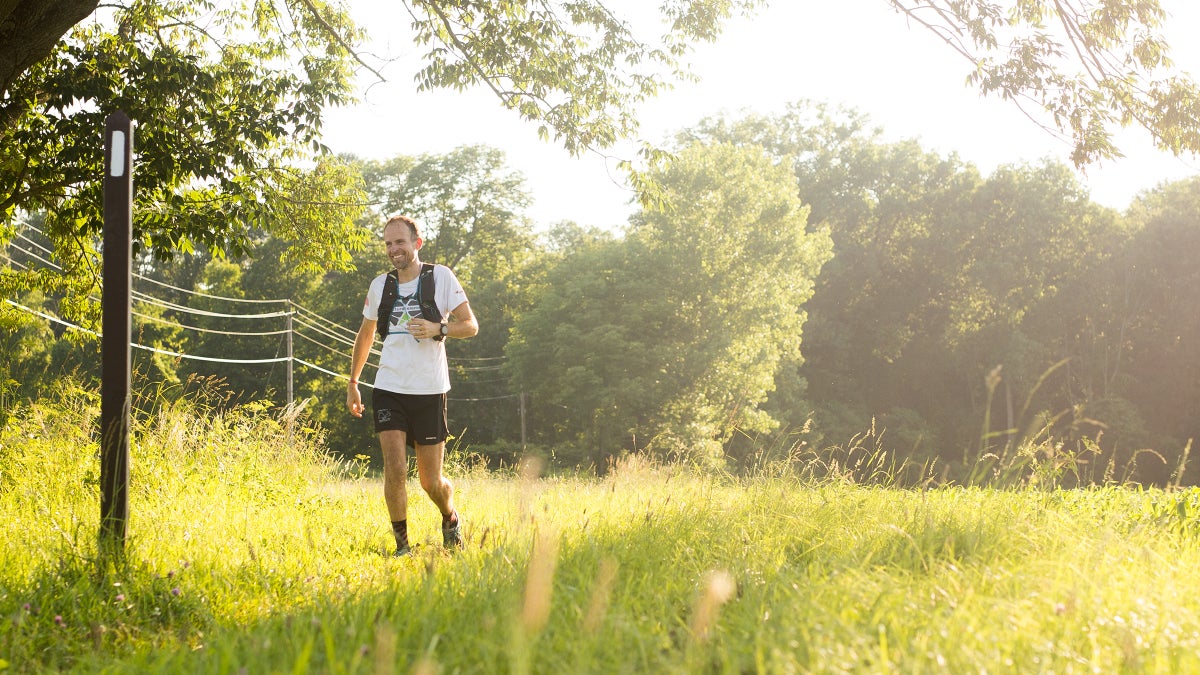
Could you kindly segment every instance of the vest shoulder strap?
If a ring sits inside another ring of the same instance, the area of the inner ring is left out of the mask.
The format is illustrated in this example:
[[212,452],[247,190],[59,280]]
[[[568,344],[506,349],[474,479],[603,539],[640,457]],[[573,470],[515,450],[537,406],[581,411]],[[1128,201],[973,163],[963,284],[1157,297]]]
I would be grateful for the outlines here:
[[377,315],[377,322],[376,327],[378,336],[382,340],[386,338],[389,333],[392,312],[399,293],[398,273],[393,270],[386,275]]
[[[423,263],[418,282],[418,300],[422,318],[437,323],[442,322],[442,315],[436,304],[436,287],[433,263]],[[390,333],[392,312],[399,295],[398,271],[393,270],[386,275],[378,310],[376,327],[378,336],[382,341]],[[432,339],[440,341],[445,338],[440,335]]]
[[[423,263],[418,285],[419,293],[419,304],[423,319],[440,324],[443,317],[436,303],[436,287],[434,270],[435,266],[431,263]],[[432,338],[437,341],[443,341],[445,336],[439,335]]]

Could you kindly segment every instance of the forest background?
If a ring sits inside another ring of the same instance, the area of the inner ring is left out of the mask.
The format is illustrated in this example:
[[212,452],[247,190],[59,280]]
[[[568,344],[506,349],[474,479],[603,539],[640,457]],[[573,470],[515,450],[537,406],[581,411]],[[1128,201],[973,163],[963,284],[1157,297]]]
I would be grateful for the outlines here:
[[[347,336],[357,327],[366,283],[386,267],[374,239],[382,215],[403,210],[426,223],[425,259],[454,267],[484,328],[477,339],[449,344],[454,384],[450,409],[454,451],[478,455],[492,465],[514,463],[524,452],[542,455],[555,466],[605,469],[627,452],[739,471],[776,456],[839,448],[886,452],[921,476],[958,476],[991,456],[1001,461],[1024,452],[1059,452],[1090,480],[1196,483],[1200,473],[1187,467],[1200,393],[1195,251],[1200,210],[1200,180],[1184,180],[1141,195],[1124,212],[1095,204],[1068,167],[1054,162],[1004,166],[986,175],[956,157],[929,152],[915,141],[889,142],[858,112],[801,100],[780,112],[709,118],[680,129],[672,146],[647,153],[642,208],[620,233],[566,222],[536,233],[527,216],[529,190],[498,149],[480,146],[382,161],[320,155],[319,112],[304,101],[338,99],[348,88],[347,56],[302,59],[308,81],[288,71],[272,80],[235,58],[214,65],[161,48],[165,19],[185,8],[137,4],[122,25],[86,25],[8,91],[39,90],[43,99],[6,117],[5,170],[24,157],[57,157],[23,171],[6,211],[3,414],[50,392],[65,378],[93,382],[98,376],[98,343],[87,331],[89,236],[95,232],[94,185],[81,187],[88,161],[65,128],[95,122],[109,105],[179,105],[169,124],[142,123],[138,185],[150,207],[140,211],[136,344],[137,368],[138,408],[218,386],[233,404],[285,405],[289,370],[296,402],[326,430],[330,451],[347,456],[375,454],[369,427],[344,413]],[[611,130],[551,120],[570,150],[601,142]],[[144,94],[121,88],[101,60],[127,58],[123,74],[141,75]],[[277,58],[296,44],[246,41],[240,57]],[[106,87],[116,94],[80,115],[79,95]],[[104,52],[121,32],[146,36],[124,53]],[[212,147],[236,123],[245,147]],[[220,104],[241,95],[276,115]],[[190,133],[205,137],[194,155],[175,152]],[[299,21],[291,36],[320,41],[322,32]],[[426,76],[444,85],[460,75],[435,68]],[[235,314],[270,314],[249,330]],[[291,337],[293,355],[307,365],[280,359]],[[289,143],[312,146],[316,154],[301,157]],[[180,83],[198,107],[180,103]],[[178,40],[196,37],[171,25]]]
[[[1044,434],[1124,470],[1138,452],[1137,479],[1167,481],[1194,435],[1200,382],[1199,280],[1192,261],[1200,218],[1200,181],[1183,181],[1143,195],[1124,214],[1092,203],[1064,165],[1012,166],[981,177],[972,166],[925,152],[917,143],[882,144],[855,114],[801,103],[780,116],[711,120],[681,133],[678,163],[660,177],[677,209],[642,214],[621,237],[563,222],[539,239],[521,215],[528,194],[499,151],[481,147],[381,162],[352,162],[381,213],[404,208],[430,228],[423,257],[455,267],[486,330],[476,339],[448,345],[455,375],[450,412],[457,448],[511,463],[520,452],[521,394],[526,394],[526,443],[562,464],[604,466],[611,458],[636,449],[701,461],[745,465],[765,446],[836,445],[873,432],[883,448],[918,462],[958,463],[1021,436]],[[387,263],[374,242],[355,252],[355,271],[322,273],[280,261],[281,241],[263,235],[242,258],[214,259],[200,252],[171,265],[142,264],[135,288],[163,302],[138,301],[137,343],[167,351],[216,358],[272,359],[283,353],[284,335],[241,336],[215,332],[279,331],[285,317],[249,320],[192,313],[248,314],[287,309],[287,303],[245,306],[211,297],[290,300],[340,326],[341,344],[313,328],[296,327],[295,356],[345,375],[349,333],[359,324],[364,288]],[[61,377],[98,378],[95,344],[34,317],[3,337],[7,401],[35,398]],[[136,350],[138,389],[184,396],[189,378],[216,376],[235,400],[284,403],[287,363],[251,365],[188,360]],[[374,454],[370,429],[344,412],[344,380],[298,365],[294,395],[328,431],[331,449],[345,455]],[[5,251],[12,264],[36,266],[44,252],[33,222]],[[16,300],[41,312],[54,311],[56,297],[33,291]],[[360,226],[379,229],[374,212]]]

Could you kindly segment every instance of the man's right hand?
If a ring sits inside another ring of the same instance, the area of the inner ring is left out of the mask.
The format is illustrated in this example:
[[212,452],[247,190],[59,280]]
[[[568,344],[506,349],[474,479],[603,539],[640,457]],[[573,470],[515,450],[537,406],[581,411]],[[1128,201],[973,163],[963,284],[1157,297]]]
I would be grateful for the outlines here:
[[365,409],[358,387],[357,382],[352,381],[348,383],[346,404],[351,415],[361,418]]

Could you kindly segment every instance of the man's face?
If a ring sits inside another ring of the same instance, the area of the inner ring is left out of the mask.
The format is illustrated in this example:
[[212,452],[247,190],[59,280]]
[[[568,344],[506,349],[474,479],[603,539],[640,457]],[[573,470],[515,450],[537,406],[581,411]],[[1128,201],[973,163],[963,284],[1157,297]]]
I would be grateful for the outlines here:
[[422,243],[420,239],[414,239],[408,226],[403,223],[395,223],[386,227],[384,231],[384,243],[387,256],[397,270],[404,271],[416,260],[416,254]]

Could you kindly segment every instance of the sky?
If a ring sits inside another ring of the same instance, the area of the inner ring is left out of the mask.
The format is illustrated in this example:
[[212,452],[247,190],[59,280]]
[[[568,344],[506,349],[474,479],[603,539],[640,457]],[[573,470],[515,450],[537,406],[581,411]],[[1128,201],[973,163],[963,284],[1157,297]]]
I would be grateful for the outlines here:
[[[954,153],[987,175],[999,166],[1055,159],[1069,165],[1070,145],[1038,126],[1010,102],[984,97],[964,82],[970,65],[925,29],[911,25],[883,0],[775,0],[751,17],[732,20],[717,43],[700,45],[688,59],[700,82],[679,84],[640,107],[640,138],[662,144],[676,132],[714,114],[781,113],[788,103],[806,98],[866,114],[887,140],[916,139],[925,149],[945,156]],[[462,145],[484,144],[504,150],[509,166],[523,174],[534,202],[527,213],[540,230],[560,221],[618,229],[634,211],[630,192],[615,164],[620,159],[635,159],[635,146],[629,143],[606,151],[610,158],[591,153],[574,159],[561,146],[537,139],[536,128],[503,108],[489,90],[417,92],[413,78],[420,64],[421,49],[413,45],[409,17],[396,0],[351,0],[351,13],[371,34],[370,52],[397,58],[382,71],[386,82],[364,73],[361,103],[328,113],[323,139],[332,150],[370,159],[448,152]],[[1200,174],[1200,158],[1154,150],[1147,132],[1130,128],[1116,137],[1125,157],[1089,166],[1077,176],[1096,202],[1123,210],[1138,193],[1160,184]],[[1161,0],[1169,15],[1164,31],[1178,69],[1200,78],[1200,44],[1188,34],[1200,27],[1200,3],[1195,0]],[[622,6],[644,8],[647,0],[613,0],[609,5],[620,14]]]

